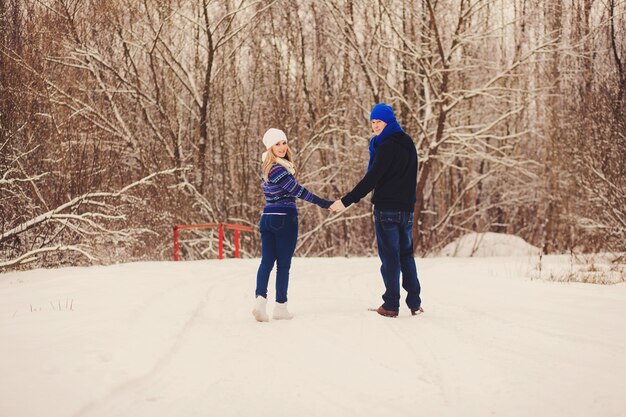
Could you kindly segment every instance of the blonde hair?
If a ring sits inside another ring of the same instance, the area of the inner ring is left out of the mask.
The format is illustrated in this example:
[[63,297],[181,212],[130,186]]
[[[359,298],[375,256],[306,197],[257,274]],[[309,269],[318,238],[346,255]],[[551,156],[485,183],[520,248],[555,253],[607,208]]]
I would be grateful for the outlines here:
[[[263,163],[262,169],[264,181],[268,183],[269,172],[273,166],[273,165],[278,164],[277,157],[273,152],[271,146],[267,151],[266,157]],[[290,147],[287,145],[287,151],[285,156],[283,159],[287,160],[293,164],[293,155]]]

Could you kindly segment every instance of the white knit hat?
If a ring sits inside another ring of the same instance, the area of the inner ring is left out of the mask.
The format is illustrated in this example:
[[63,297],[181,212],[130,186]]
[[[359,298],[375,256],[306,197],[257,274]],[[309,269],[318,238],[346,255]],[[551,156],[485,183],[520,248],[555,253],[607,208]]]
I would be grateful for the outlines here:
[[263,142],[267,149],[270,149],[274,145],[282,140],[288,140],[285,134],[282,130],[274,128],[269,128],[266,132],[263,137]]

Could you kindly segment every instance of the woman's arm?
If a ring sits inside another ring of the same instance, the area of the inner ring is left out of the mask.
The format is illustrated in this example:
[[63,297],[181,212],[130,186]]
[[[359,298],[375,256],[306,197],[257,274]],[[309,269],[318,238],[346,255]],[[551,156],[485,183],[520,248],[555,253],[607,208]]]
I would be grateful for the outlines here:
[[268,179],[269,181],[279,186],[293,196],[313,204],[317,205],[322,208],[327,209],[333,202],[319,197],[305,188],[305,187],[298,183],[294,176],[289,173],[285,168],[278,164],[273,166],[269,172]]

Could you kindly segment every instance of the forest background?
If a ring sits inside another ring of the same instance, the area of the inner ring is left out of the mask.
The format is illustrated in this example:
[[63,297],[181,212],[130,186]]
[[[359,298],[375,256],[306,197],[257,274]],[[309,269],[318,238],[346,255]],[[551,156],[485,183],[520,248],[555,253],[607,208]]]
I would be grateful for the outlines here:
[[[0,270],[172,259],[172,226],[179,224],[223,222],[256,226],[264,204],[259,173],[262,135],[268,127],[283,128],[296,155],[298,181],[320,196],[335,200],[350,190],[364,174],[368,161],[369,109],[378,101],[392,105],[403,128],[413,137],[420,160],[415,211],[415,244],[418,254],[435,253],[453,239],[472,231],[516,234],[547,253],[624,252],[626,227],[626,0],[335,0],[275,1],[231,0],[0,0]],[[332,215],[312,205],[300,204],[300,235],[296,256],[366,256],[376,254],[370,203],[363,201],[340,215]],[[216,231],[185,231],[182,244],[185,260],[216,257]],[[258,256],[260,244],[258,233],[241,234],[243,256]]]

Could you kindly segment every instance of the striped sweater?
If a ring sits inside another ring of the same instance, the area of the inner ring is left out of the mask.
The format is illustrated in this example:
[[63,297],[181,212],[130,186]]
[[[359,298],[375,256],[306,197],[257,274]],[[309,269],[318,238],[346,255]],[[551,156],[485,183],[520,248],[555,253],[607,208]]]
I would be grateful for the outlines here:
[[317,205],[322,208],[328,208],[333,202],[319,197],[309,191],[297,182],[294,176],[289,173],[283,166],[276,164],[270,170],[268,176],[268,181],[263,181],[263,191],[265,195],[266,203],[263,214],[288,214],[297,215],[297,210],[295,201],[296,197]]

